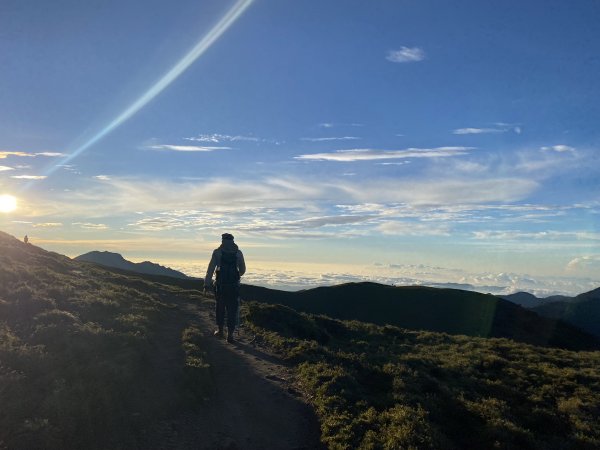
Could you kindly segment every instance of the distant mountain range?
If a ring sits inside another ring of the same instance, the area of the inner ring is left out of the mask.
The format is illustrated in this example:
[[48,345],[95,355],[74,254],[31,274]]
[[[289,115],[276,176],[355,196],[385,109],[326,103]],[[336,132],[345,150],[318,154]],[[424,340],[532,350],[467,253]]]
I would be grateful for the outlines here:
[[527,292],[518,292],[513,294],[505,295],[498,295],[498,297],[511,302],[517,304],[526,308],[532,308],[543,305],[555,302],[567,302],[571,301],[575,298],[573,297],[557,295],[541,298]]
[[106,251],[92,251],[76,257],[75,260],[89,262],[99,264],[104,266],[143,274],[154,275],[160,275],[183,279],[191,278],[183,273],[161,265],[147,261],[139,263],[134,263],[125,259],[120,254]]

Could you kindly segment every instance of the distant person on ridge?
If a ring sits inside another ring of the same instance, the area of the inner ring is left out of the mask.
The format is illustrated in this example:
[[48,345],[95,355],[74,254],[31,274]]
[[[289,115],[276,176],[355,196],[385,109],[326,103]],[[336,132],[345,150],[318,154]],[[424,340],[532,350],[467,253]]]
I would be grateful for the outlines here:
[[29,240],[28,236],[26,234],[24,237],[24,243],[27,244],[28,244]]
[[244,258],[242,253],[234,242],[234,236],[228,233],[222,235],[222,245],[213,251],[204,282],[205,289],[209,289],[212,285],[212,278],[216,268],[215,296],[216,302],[216,323],[218,328],[213,334],[221,339],[224,335],[223,330],[225,318],[225,311],[227,314],[227,326],[228,330],[227,341],[233,343],[233,335],[237,322],[239,290],[241,276],[245,274],[246,268]]

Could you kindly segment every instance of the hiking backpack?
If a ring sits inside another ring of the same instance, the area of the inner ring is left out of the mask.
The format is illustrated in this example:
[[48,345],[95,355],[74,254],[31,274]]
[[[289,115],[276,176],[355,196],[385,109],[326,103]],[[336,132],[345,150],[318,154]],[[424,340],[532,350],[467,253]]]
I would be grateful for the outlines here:
[[239,272],[237,266],[237,252],[229,252],[221,251],[221,258],[220,265],[219,269],[217,273],[217,284],[223,285],[224,284],[229,284],[238,283],[240,279]]

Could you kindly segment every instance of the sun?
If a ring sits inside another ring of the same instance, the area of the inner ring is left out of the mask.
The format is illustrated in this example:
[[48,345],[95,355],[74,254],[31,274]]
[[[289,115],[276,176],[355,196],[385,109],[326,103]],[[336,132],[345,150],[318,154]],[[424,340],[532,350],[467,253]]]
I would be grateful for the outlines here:
[[3,213],[9,213],[13,211],[17,208],[17,200],[14,196],[6,194],[2,194],[1,196],[0,194],[0,212]]

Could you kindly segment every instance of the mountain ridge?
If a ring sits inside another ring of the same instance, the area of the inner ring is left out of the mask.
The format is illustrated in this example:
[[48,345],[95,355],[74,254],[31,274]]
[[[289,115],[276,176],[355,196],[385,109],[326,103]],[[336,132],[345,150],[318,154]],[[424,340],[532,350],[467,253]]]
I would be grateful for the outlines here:
[[73,258],[74,260],[94,263],[109,267],[150,275],[162,275],[176,278],[189,279],[190,277],[179,271],[149,261],[145,261],[140,263],[134,263],[124,258],[121,254],[107,251],[91,251]]
[[572,324],[600,338],[600,287],[591,291],[580,294],[569,301],[561,301],[549,303],[532,308],[533,311],[542,316],[554,319],[558,319]]
[[539,316],[534,312],[492,295],[460,290],[417,286],[406,286],[398,287],[369,282],[343,284],[329,287],[320,287],[295,292],[277,291],[250,285],[241,285],[241,295],[243,299],[286,306],[305,313],[322,314],[341,320],[356,320],[383,325],[387,324],[409,329],[488,337],[503,337],[535,345],[552,346],[570,349],[599,349],[600,341],[586,332],[561,320]]

